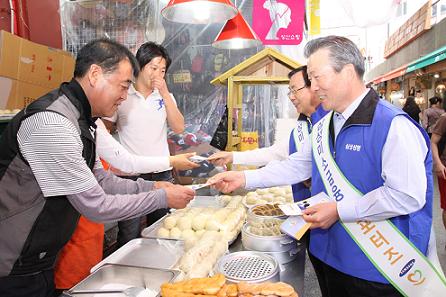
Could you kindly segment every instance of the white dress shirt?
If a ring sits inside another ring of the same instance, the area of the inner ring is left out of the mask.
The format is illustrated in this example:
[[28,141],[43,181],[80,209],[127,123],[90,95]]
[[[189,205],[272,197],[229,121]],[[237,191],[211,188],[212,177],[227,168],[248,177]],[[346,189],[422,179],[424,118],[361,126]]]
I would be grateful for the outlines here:
[[[142,156],[161,156],[165,157],[170,156],[167,139],[167,114],[163,99],[157,90],[155,91],[146,98],[133,87],[133,84],[129,89],[127,99],[122,102],[114,116],[106,119],[116,123],[118,133],[121,144],[131,153]],[[176,102],[172,94],[171,94],[173,101]]]
[[149,173],[159,171],[164,171],[170,169],[170,162],[169,157],[165,157],[161,156],[157,157],[149,157],[132,154],[117,141],[113,137],[107,130],[102,120],[98,119],[96,122],[97,126],[96,133],[96,151],[100,158],[101,158],[115,168],[125,173],[134,174]]
[[272,146],[258,149],[245,151],[241,152],[233,152],[233,164],[253,165],[257,166],[261,166],[265,165],[274,160],[283,160],[288,158],[289,154],[289,138],[285,138],[275,142]]
[[[341,219],[346,222],[353,222],[359,220],[382,220],[401,215],[412,213],[422,208],[425,204],[427,184],[424,161],[428,152],[427,146],[423,136],[418,128],[408,119],[404,116],[397,116],[392,121],[387,138],[382,150],[382,177],[384,181],[383,186],[365,194],[363,198],[355,201],[351,204],[338,203],[338,212]],[[245,171],[246,187],[251,188],[268,187],[286,184],[293,184],[307,179],[311,174],[311,145],[307,144],[303,150],[292,155],[287,160],[280,162],[272,162],[265,167],[254,171]],[[336,125],[343,125],[357,108],[363,99],[364,93],[342,113],[342,117]]]

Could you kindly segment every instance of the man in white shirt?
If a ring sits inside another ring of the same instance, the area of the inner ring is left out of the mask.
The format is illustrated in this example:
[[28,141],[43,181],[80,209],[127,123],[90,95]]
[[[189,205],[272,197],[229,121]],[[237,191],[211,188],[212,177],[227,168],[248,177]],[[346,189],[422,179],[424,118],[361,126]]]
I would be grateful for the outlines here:
[[[258,149],[240,152],[236,151],[231,152],[221,151],[212,155],[207,159],[214,164],[220,166],[225,165],[229,163],[238,164],[259,166],[263,166],[274,160],[286,160],[290,154],[290,142],[288,137],[279,141],[275,142],[272,146]],[[289,73],[290,82],[289,83],[289,91],[288,95],[290,100],[300,115],[298,121],[303,121],[307,122],[312,114],[320,104],[318,97],[312,92],[310,87],[311,83],[308,78],[307,71],[307,66],[302,66]],[[293,133],[294,129],[290,132]]]
[[[132,154],[150,157],[166,157],[170,156],[167,138],[167,126],[175,133],[182,133],[184,129],[184,119],[176,104],[174,97],[169,91],[165,79],[165,74],[171,64],[171,60],[165,48],[152,42],[142,44],[135,55],[140,67],[140,71],[135,84],[130,86],[127,99],[118,109],[115,115],[107,120],[115,123],[121,144]],[[119,222],[118,245],[121,246],[130,240],[140,236],[140,220],[133,219],[128,221]],[[134,175],[133,180],[139,177],[148,180],[161,180],[173,182],[172,171],[169,167],[167,170],[148,174]],[[147,216],[148,224],[152,223],[165,214],[168,210],[159,210]],[[109,125],[105,120],[104,124]]]
[[[374,91],[366,88],[363,82],[364,66],[363,58],[357,47],[347,37],[329,36],[310,41],[304,50],[308,59],[308,69],[312,90],[318,93],[324,109],[335,111],[313,124],[313,149],[312,168],[302,160],[295,160],[295,166],[276,167],[274,171],[267,172],[270,176],[258,172],[254,175],[248,172],[217,176],[209,182],[217,182],[217,188],[229,191],[241,186],[251,187],[270,186],[269,179],[278,184],[286,182],[291,183],[301,181],[312,170],[312,195],[323,191],[340,199],[310,207],[303,212],[303,218],[312,224],[309,253],[316,271],[323,296],[401,296],[382,274],[388,272],[376,268],[373,261],[365,255],[340,222],[348,223],[363,220],[380,221],[389,219],[421,254],[427,255],[431,233],[432,221],[432,162],[426,133],[404,113],[379,98]],[[359,199],[350,199],[339,192],[338,184],[333,183],[333,172],[322,172],[327,163],[319,167],[316,155],[325,152],[331,155],[324,161],[337,164],[336,172],[340,172],[357,191],[365,194]],[[325,146],[321,147],[314,145],[322,140]],[[307,161],[312,152],[308,150]],[[326,134],[319,133],[329,130]]]
[[188,153],[171,156],[162,156],[158,157],[144,156],[133,154],[128,151],[109,133],[101,119],[99,119],[95,122],[97,126],[96,133],[96,150],[100,158],[109,164],[116,175],[134,175],[144,173],[160,172],[168,170],[173,167],[178,170],[186,170],[199,167],[199,165],[189,160],[189,158],[195,155],[195,153]]

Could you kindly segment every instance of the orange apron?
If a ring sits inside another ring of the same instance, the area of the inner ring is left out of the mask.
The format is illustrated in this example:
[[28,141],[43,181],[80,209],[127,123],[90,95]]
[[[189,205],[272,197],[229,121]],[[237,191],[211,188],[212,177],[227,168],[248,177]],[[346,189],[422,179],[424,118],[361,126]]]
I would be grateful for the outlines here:
[[71,238],[61,251],[56,262],[54,278],[56,287],[58,289],[69,289],[78,283],[83,279],[90,274],[90,269],[102,260],[103,252],[104,230],[104,225],[90,221],[84,217],[81,216],[77,227]]
[[[104,226],[105,225],[93,222],[82,216],[81,216],[77,227],[71,238],[61,251],[56,262],[54,277],[56,289],[69,289],[78,283],[90,274],[90,269],[102,260],[103,254],[104,230]],[[109,166],[106,162],[101,159],[102,164],[105,170],[108,170]]]

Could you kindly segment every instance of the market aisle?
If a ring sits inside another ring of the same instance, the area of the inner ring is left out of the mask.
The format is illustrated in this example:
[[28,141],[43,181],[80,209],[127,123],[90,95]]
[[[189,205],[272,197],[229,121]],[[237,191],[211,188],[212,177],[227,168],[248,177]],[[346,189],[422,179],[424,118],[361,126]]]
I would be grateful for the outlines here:
[[[434,190],[435,188],[434,197],[434,208],[433,212],[434,220],[434,227],[436,236],[437,244],[437,249],[440,262],[444,271],[446,271],[446,231],[443,226],[442,221],[440,205],[439,191],[438,190],[437,180],[435,177]],[[306,297],[320,297],[321,293],[318,285],[315,273],[311,264],[307,256],[305,270],[304,289],[305,290],[304,295]]]

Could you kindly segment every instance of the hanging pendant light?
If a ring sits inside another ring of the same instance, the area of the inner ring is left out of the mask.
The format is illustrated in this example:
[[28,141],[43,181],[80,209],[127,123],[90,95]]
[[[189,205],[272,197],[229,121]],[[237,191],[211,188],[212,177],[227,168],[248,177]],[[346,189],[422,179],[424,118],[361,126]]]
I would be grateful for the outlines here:
[[262,43],[243,17],[240,12],[232,19],[227,21],[215,40],[211,46],[222,49],[243,49],[258,46]]
[[170,0],[167,6],[161,10],[161,14],[168,20],[174,22],[194,24],[206,24],[216,22],[223,22],[232,18],[237,14],[237,10],[230,0]]

